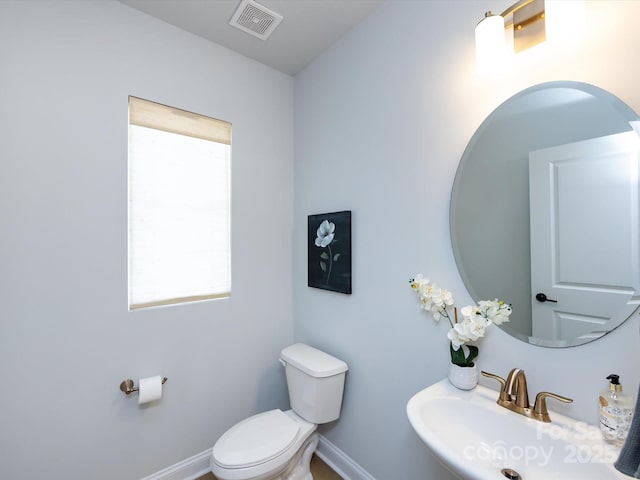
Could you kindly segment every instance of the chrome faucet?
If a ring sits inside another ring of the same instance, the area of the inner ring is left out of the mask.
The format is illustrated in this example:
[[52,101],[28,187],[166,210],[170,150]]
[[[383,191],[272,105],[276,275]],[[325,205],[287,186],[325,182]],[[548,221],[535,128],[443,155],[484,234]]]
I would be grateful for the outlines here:
[[566,403],[572,403],[572,399],[548,392],[541,392],[537,394],[533,408],[529,403],[529,401],[526,378],[524,370],[517,368],[513,368],[509,373],[506,380],[494,374],[482,371],[482,375],[499,381],[501,385],[499,396],[497,403],[501,406],[524,416],[547,423],[551,421],[546,404],[546,398],[550,397]]

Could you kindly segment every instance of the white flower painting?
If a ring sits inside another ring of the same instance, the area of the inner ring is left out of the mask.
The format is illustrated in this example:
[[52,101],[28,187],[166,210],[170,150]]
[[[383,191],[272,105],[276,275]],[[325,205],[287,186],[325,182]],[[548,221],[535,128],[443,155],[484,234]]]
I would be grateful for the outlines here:
[[344,293],[351,294],[351,211],[345,211],[308,216],[308,233],[309,237],[308,252],[308,286]]

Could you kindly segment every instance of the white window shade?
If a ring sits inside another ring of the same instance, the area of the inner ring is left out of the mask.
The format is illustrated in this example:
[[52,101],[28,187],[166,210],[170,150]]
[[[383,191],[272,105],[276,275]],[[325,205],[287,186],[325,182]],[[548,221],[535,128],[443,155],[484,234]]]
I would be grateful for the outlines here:
[[231,125],[226,122],[130,97],[129,154],[129,307],[134,309],[230,296],[230,157]]

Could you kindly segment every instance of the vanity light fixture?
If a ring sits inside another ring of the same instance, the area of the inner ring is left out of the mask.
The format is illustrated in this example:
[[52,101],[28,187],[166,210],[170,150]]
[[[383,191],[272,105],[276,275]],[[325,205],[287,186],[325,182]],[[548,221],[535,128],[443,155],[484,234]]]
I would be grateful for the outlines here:
[[[476,56],[479,70],[483,72],[490,72],[500,67],[506,57],[507,45],[505,30],[512,28],[513,32],[513,50],[517,53],[543,42],[546,40],[545,16],[545,0],[519,0],[500,14],[496,15],[489,11],[485,13],[485,17],[479,22],[475,29],[476,49]],[[512,21],[505,23],[505,19],[510,16]]]

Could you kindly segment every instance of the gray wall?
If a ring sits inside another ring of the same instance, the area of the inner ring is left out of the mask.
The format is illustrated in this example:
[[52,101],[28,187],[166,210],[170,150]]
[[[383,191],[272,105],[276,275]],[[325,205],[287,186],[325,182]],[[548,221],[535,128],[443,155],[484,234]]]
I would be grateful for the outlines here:
[[[322,433],[379,480],[442,480],[451,478],[428,453],[410,427],[405,414],[406,402],[414,393],[446,376],[448,361],[447,328],[419,309],[407,280],[419,271],[452,290],[459,306],[471,303],[452,256],[448,224],[449,196],[457,164],[469,139],[485,117],[502,102],[525,87],[552,80],[578,80],[606,88],[640,113],[640,90],[637,86],[640,41],[634,21],[640,17],[640,1],[586,1],[586,29],[582,37],[576,36],[559,45],[550,42],[518,55],[505,76],[495,79],[478,78],[475,68],[474,27],[486,10],[503,11],[512,1],[416,1],[390,0],[295,78],[295,167],[294,296],[295,338],[322,347],[350,363],[343,413],[339,422],[321,428]],[[640,379],[636,353],[639,342],[637,316],[604,339],[578,348],[552,350],[526,345],[493,328],[480,344],[479,368],[505,376],[515,365],[527,371],[531,395],[543,389],[572,397],[576,401],[561,411],[595,424],[598,391],[606,385],[605,376],[615,371],[621,375],[627,390],[635,395]],[[306,287],[306,215],[352,209],[353,261],[353,294],[348,296]]]
[[[257,411],[289,405],[277,352],[292,341],[291,237],[293,202],[293,84],[292,78],[110,0],[104,1],[0,1],[0,226],[0,476],[4,479],[138,479],[206,450],[233,423]],[[127,312],[127,95],[134,95],[233,122],[233,250],[232,295],[230,299],[136,312]],[[122,379],[164,374],[169,378],[162,402],[139,409],[135,395],[128,399],[118,388]]]

